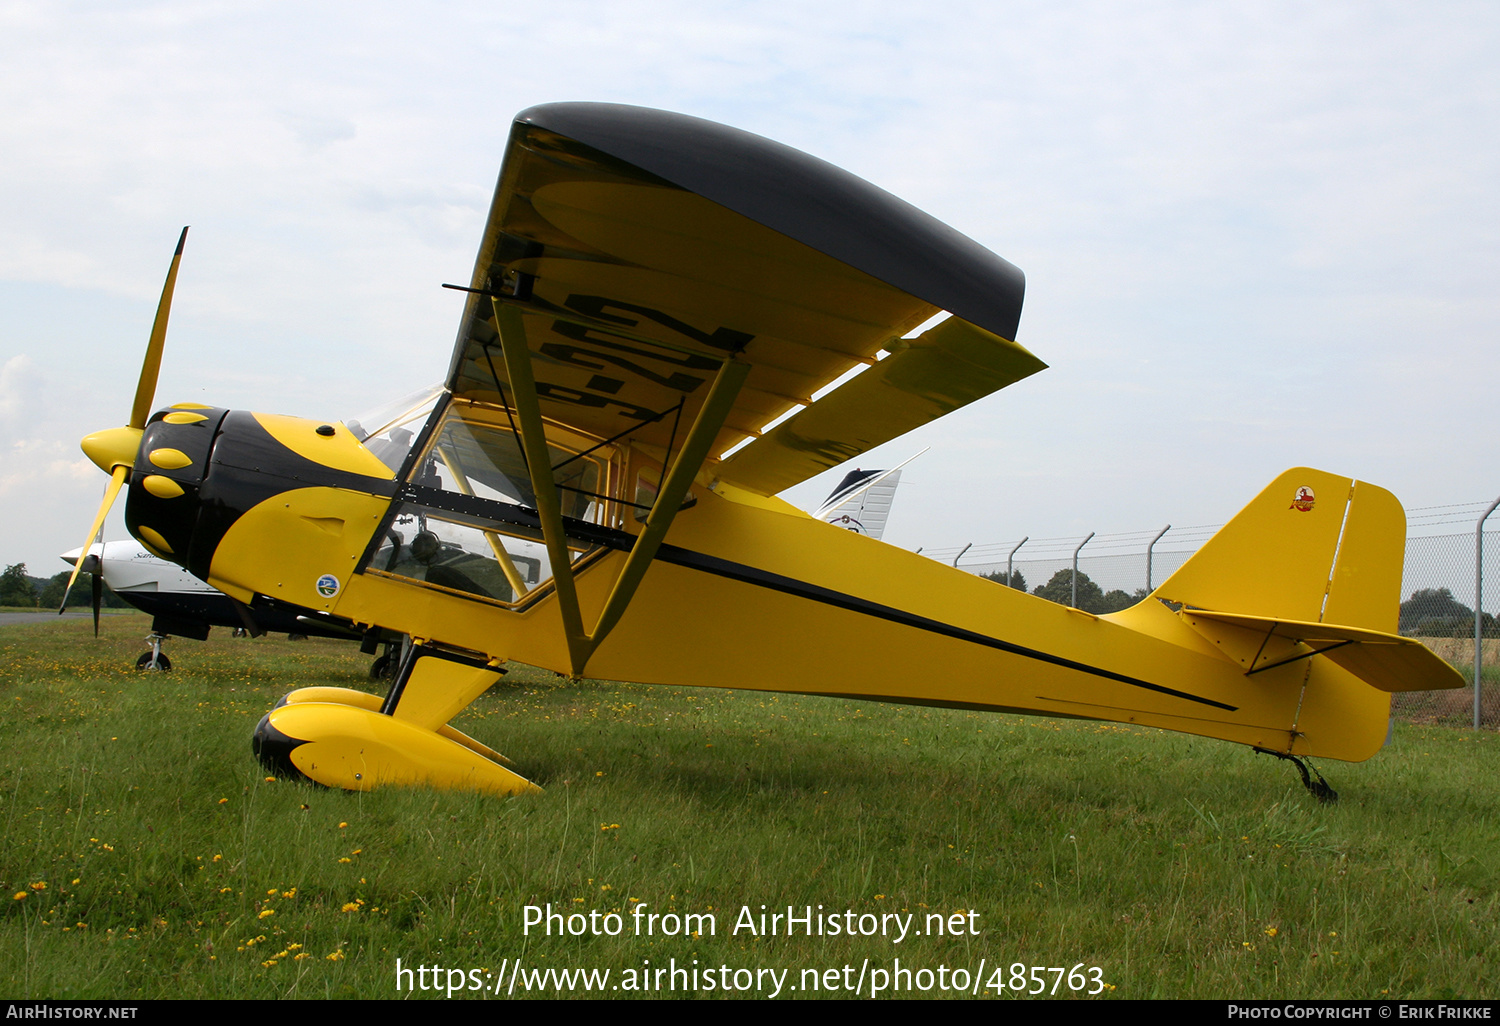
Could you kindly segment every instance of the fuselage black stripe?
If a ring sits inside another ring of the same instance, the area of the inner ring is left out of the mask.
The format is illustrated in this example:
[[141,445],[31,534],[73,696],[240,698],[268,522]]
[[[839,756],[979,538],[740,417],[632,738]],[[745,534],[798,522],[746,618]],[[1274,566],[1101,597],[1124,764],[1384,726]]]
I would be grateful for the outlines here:
[[[663,542],[656,553],[656,560],[746,583],[967,642],[1231,712],[1237,707],[992,637],[813,584]],[[534,509],[476,496],[468,496],[407,484],[399,490],[393,510],[403,501],[417,501],[436,509],[492,520],[515,527],[539,529],[540,518]],[[636,537],[621,530],[563,517],[568,538],[628,553]]]
[[1228,711],[1237,711],[1237,707],[971,631],[912,613],[759,569],[664,543],[657,552],[657,560],[762,587],[963,641],[981,645],[1016,655]]

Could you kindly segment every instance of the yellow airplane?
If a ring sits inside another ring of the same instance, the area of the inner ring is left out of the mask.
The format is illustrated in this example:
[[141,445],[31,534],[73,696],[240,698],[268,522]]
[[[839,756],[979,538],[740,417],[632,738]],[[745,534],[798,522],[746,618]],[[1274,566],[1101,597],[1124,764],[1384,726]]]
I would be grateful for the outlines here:
[[327,686],[293,691],[256,728],[258,757],[277,771],[352,790],[399,783],[513,794],[535,789],[500,754],[448,725],[515,660],[572,675],[648,683],[766,690],[1135,723],[1223,739],[1291,758],[1368,759],[1386,739],[1391,692],[1463,686],[1456,671],[1396,630],[1405,532],[1404,510],[1385,489],[1306,467],[1279,476],[1179,571],[1133,608],[1103,617],[1056,605],[819,521],[775,497],[789,487],[1044,368],[1015,338],[1025,282],[1020,270],[912,206],[825,162],[755,135],[687,116],[615,104],[569,103],[533,107],[516,117],[471,281],[462,322],[444,388],[397,406],[371,423],[336,423],[186,404],[150,413],[182,241],[174,255],[128,425],[88,436],[82,448],[112,478],[88,541],[128,481],[127,527],[152,552],[180,564],[247,608],[289,603],[364,629],[379,624],[416,639],[384,698]]

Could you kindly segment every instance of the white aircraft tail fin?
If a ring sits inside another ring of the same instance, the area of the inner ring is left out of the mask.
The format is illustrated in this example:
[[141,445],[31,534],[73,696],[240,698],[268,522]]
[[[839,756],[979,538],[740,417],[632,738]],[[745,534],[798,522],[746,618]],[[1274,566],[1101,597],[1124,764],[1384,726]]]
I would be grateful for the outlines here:
[[813,515],[818,519],[878,540],[882,536],[900,477],[900,470],[928,450],[923,450],[890,470],[851,470]]

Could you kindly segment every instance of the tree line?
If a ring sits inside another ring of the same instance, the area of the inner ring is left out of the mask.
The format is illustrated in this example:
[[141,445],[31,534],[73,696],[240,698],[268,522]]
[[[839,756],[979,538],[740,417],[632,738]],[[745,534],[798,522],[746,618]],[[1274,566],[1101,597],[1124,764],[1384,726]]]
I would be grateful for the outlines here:
[[[1474,610],[1455,599],[1450,588],[1419,589],[1400,605],[1398,633],[1409,636],[1416,635],[1435,637],[1471,636],[1474,628]],[[1127,608],[1149,595],[1144,587],[1130,594],[1118,588],[1105,592],[1083,572],[1078,571],[1077,608],[1096,614],[1115,612]],[[1030,593],[1063,605],[1072,605],[1073,569],[1066,568],[1056,572],[1046,584],[1037,587]],[[1020,570],[1013,570],[1009,582],[1004,570],[980,575],[985,579],[1023,591],[1027,590],[1027,583]],[[1482,615],[1482,634],[1491,637],[1500,636],[1500,625],[1491,614]]]
[[[1130,594],[1118,588],[1106,592],[1085,573],[1079,570],[1076,608],[1095,614],[1111,613],[1128,608],[1147,596],[1147,590],[1143,587]],[[1073,606],[1073,569],[1066,568],[1056,572],[1046,584],[1038,586],[1030,593],[1063,605]],[[1027,581],[1019,570],[1012,570],[1010,581],[1006,581],[1006,571],[998,571],[980,575],[985,579],[1026,592]]]
[[[70,571],[63,571],[47,579],[28,576],[26,564],[18,563],[6,567],[0,577],[0,607],[17,607],[43,610],[60,608]],[[81,573],[68,599],[69,607],[89,608],[90,604],[90,574]],[[105,585],[102,603],[105,607],[123,608],[129,605]]]

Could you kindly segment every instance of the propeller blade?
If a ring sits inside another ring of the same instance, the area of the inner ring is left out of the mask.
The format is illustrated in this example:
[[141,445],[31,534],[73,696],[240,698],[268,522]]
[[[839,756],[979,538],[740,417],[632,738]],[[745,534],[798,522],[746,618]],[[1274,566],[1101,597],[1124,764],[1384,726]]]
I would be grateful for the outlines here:
[[91,576],[91,599],[94,628],[94,636],[98,638],[103,586],[102,574],[96,570]]
[[163,289],[142,368],[128,426],[137,429],[143,429],[150,414],[159,372],[174,288],[188,227],[183,227]]
[[[84,545],[84,554],[88,552],[102,531],[104,520],[118,495],[131,469],[123,465],[117,465],[114,469],[109,483],[106,488],[103,500]],[[80,558],[75,564],[67,584],[59,611],[59,616],[65,611],[69,594],[87,558]]]

